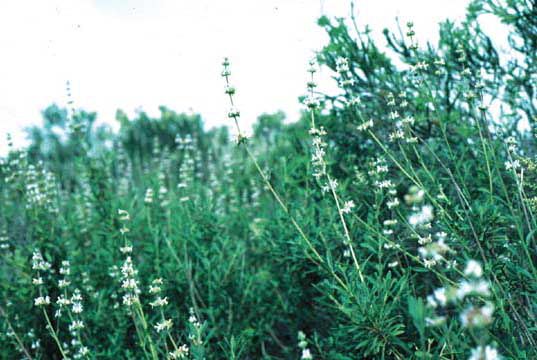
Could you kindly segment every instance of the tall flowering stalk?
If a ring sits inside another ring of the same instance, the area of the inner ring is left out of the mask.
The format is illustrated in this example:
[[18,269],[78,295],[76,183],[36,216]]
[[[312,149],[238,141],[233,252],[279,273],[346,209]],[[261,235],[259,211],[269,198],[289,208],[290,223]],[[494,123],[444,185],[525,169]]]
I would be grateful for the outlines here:
[[326,150],[325,152],[326,144],[322,137],[327,134],[322,126],[318,128],[315,122],[315,111],[318,107],[319,103],[314,94],[314,90],[317,85],[314,80],[314,75],[316,71],[315,63],[311,61],[308,71],[311,77],[307,84],[308,92],[308,96],[305,101],[310,113],[311,127],[309,132],[312,136],[313,151],[312,158],[312,164],[314,168],[314,176],[319,181],[325,180],[321,187],[324,192],[329,192],[332,196],[334,200],[342,226],[345,238],[345,244],[348,248],[361,281],[364,282],[364,278],[361,267],[357,259],[352,242],[346,220],[344,214],[349,213],[355,204],[351,201],[342,202],[336,190],[338,184],[336,179],[332,178],[327,169],[327,164],[325,158]]
[[146,347],[149,348],[150,357],[154,359],[158,359],[157,351],[150,334],[149,330],[149,326],[141,304],[139,296],[141,292],[137,278],[138,272],[134,265],[131,255],[133,247],[126,235],[129,231],[127,225],[130,220],[130,215],[126,210],[118,209],[119,220],[123,223],[120,231],[124,241],[124,246],[119,249],[125,257],[121,270],[121,283],[124,293],[122,301],[128,312],[132,318],[136,329],[137,335],[143,350],[148,356]]
[[82,302],[83,298],[79,288],[74,289],[70,297],[68,291],[71,284],[70,278],[71,272],[69,261],[63,260],[58,273],[64,277],[58,281],[58,286],[62,293],[57,299],[56,302],[58,308],[55,313],[55,317],[60,319],[64,311],[67,312],[69,323],[68,329],[72,337],[71,344],[75,352],[73,356],[76,359],[89,358],[90,352],[89,348],[83,344],[81,333],[81,330],[86,327],[81,315],[84,308]]
[[[230,64],[229,60],[226,57],[223,62],[223,70],[221,75],[225,80],[225,92],[229,97],[231,107],[228,113],[228,117],[232,119],[238,132],[237,139],[237,144],[243,146],[265,184],[268,189],[276,200],[281,209],[284,211],[304,242],[313,254],[313,261],[320,265],[324,266],[341,286],[349,293],[349,287],[341,277],[335,273],[331,266],[327,262],[320,254],[305,233],[283,201],[281,197],[273,187],[264,171],[263,171],[249,147],[246,136],[244,136],[239,124],[240,112],[235,106],[234,97],[236,90],[230,83],[230,77],[231,73],[229,68]],[[361,275],[361,271],[359,271],[360,277],[363,282],[363,278]]]
[[168,305],[168,298],[161,295],[162,291],[163,281],[161,277],[153,280],[149,288],[149,293],[154,296],[154,300],[149,304],[153,309],[157,309],[161,319],[153,326],[157,333],[166,335],[172,345],[173,350],[168,350],[168,346],[166,343],[166,347],[168,355],[168,359],[183,359],[188,357],[189,351],[189,347],[185,344],[178,346],[176,342],[173,338],[170,332],[173,325],[172,319],[166,318],[163,308]]
[[241,129],[239,122],[240,116],[240,112],[235,105],[235,102],[233,97],[236,92],[235,87],[231,85],[230,80],[231,71],[229,67],[230,65],[228,58],[225,58],[222,64],[223,66],[222,76],[225,80],[225,92],[229,97],[231,107],[228,113],[228,117],[233,120],[237,133],[237,141],[238,145],[243,145],[248,155],[264,182],[266,186],[274,197],[279,205],[289,218],[296,230],[299,232],[300,236],[308,246],[315,256],[315,260],[321,263],[325,263],[323,259],[304,232],[302,228],[292,215],[280,196],[273,187],[264,171],[261,168],[255,157],[249,148],[246,137]]
[[43,276],[46,276],[51,270],[51,264],[43,258],[42,254],[38,251],[34,251],[32,258],[32,269],[36,272],[35,276],[32,280],[32,283],[37,287],[38,295],[34,300],[34,305],[39,308],[40,308],[47,323],[46,328],[50,335],[54,340],[63,358],[64,359],[68,359],[67,353],[68,353],[64,346],[59,339],[58,332],[53,326],[47,311],[47,307],[52,303],[49,295],[45,293],[45,289]]

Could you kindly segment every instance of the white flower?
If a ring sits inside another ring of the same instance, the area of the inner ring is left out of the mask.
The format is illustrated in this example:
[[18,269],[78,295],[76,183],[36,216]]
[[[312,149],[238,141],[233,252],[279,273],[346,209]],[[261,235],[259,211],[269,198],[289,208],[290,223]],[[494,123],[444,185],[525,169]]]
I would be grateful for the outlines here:
[[407,124],[412,125],[414,124],[415,120],[413,117],[409,116],[405,117],[402,121],[403,124]]
[[390,142],[394,142],[399,139],[403,139],[404,137],[404,132],[401,130],[399,129],[389,134],[389,140]]
[[170,319],[163,319],[162,321],[158,323],[154,326],[158,333],[159,332],[171,329],[171,328],[173,325],[173,321]]
[[122,303],[126,306],[129,307],[136,303],[140,302],[139,301],[138,297],[134,294],[125,294],[122,299]]
[[72,312],[76,314],[81,313],[83,311],[83,307],[81,303],[77,302],[78,303],[73,303],[72,308]]
[[513,162],[507,161],[506,160],[505,165],[506,170],[514,169],[515,171],[519,166],[519,164],[515,161]]
[[126,221],[130,220],[130,216],[128,212],[126,210],[118,209],[119,220],[122,221]]
[[464,271],[464,275],[472,277],[479,278],[482,276],[483,272],[482,268],[479,262],[474,260],[469,260]]
[[75,330],[83,329],[85,326],[84,322],[80,320],[74,320],[69,326],[69,331],[72,332],[77,331]]
[[132,253],[133,249],[133,247],[131,246],[120,247],[120,252],[124,254],[131,253]]
[[374,125],[374,123],[372,119],[371,119],[367,121],[366,121],[357,127],[358,131],[364,131],[368,129],[373,127]]
[[50,298],[47,294],[47,296],[40,296],[34,299],[34,305],[37,306],[42,306],[49,305],[50,303]]
[[336,71],[339,73],[343,73],[349,71],[348,61],[346,58],[340,57],[337,59],[336,60]]
[[342,213],[346,214],[351,212],[351,211],[355,206],[355,205],[354,201],[350,200],[351,201],[346,201],[343,206],[341,210]]
[[424,191],[416,186],[411,186],[409,190],[408,194],[406,194],[404,198],[406,203],[410,205],[418,204],[419,203],[423,200],[425,193]]
[[420,212],[413,214],[409,217],[409,223],[413,226],[423,225],[432,221],[434,217],[433,211],[433,207],[429,205],[425,205],[421,208]]
[[461,313],[460,318],[461,322],[464,327],[482,327],[487,325],[492,322],[492,316],[494,311],[494,307],[492,303],[488,303],[482,307],[477,307],[471,306],[466,309]]
[[445,306],[447,302],[447,300],[446,289],[442,287],[443,288],[439,288],[434,291],[434,297],[437,303],[441,305],[441,306]]
[[62,295],[60,295],[56,301],[56,302],[60,307],[70,305],[72,301]]
[[392,207],[397,207],[400,203],[398,199],[399,198],[394,198],[391,200],[387,201],[387,203],[386,203],[389,209],[394,208]]
[[78,356],[83,357],[88,355],[89,353],[89,349],[85,346],[81,346],[83,347],[80,347],[78,352],[77,355]]
[[185,344],[183,344],[175,350],[169,353],[169,358],[172,359],[183,359],[187,357],[189,352],[189,349],[187,345]]
[[153,202],[153,189],[149,188],[146,191],[144,201],[147,204],[149,204]]
[[138,288],[138,284],[136,279],[132,278],[126,278],[128,279],[124,279],[122,283],[122,288],[131,290],[136,289]]
[[79,289],[75,289],[74,293],[71,298],[71,301],[74,302],[78,302],[82,301],[82,296]]
[[68,287],[71,283],[71,282],[65,279],[60,279],[58,283],[59,288],[64,288]]
[[471,282],[464,280],[459,285],[457,292],[457,297],[462,300],[469,295],[474,295],[483,296],[487,297],[490,296],[490,286],[488,282],[484,280],[476,281],[471,281]]
[[312,355],[309,349],[304,349],[302,350],[301,359],[311,359],[309,360],[313,359]]
[[32,258],[32,268],[35,270],[46,271],[50,269],[51,268],[51,264],[43,259],[43,258],[40,252],[36,251],[34,251]]
[[472,350],[469,360],[497,360],[501,359],[501,357],[496,349],[488,345],[484,348],[482,346],[478,346],[478,347]]
[[59,273],[63,275],[70,275],[70,265],[69,261],[63,260],[61,266],[59,270]]
[[156,298],[155,301],[154,301],[149,304],[153,307],[160,307],[164,306],[168,304],[168,300],[167,297],[161,298],[160,296]]
[[433,259],[425,259],[424,258],[423,263],[426,268],[430,268],[436,265],[437,263],[437,261]]
[[352,78],[348,79],[341,79],[339,83],[340,87],[351,86],[355,84],[356,80]]

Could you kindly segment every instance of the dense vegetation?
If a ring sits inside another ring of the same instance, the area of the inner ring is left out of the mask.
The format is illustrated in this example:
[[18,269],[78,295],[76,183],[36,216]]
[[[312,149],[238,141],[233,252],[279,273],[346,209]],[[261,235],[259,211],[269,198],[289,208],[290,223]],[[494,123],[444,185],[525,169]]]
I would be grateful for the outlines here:
[[[331,39],[305,71],[310,73],[302,118],[288,124],[283,113],[260,115],[249,138],[233,101],[242,91],[231,86],[235,69],[226,58],[222,66],[222,86],[230,101],[230,127],[205,130],[200,116],[179,114],[162,106],[159,119],[140,113],[133,119],[118,111],[119,132],[94,126],[96,114],[52,105],[43,112],[44,124],[28,130],[31,145],[25,150],[12,150],[0,163],[0,359],[161,359],[537,359],[536,137],[537,133],[537,10],[534,0],[473,0],[463,23],[442,22],[438,44],[417,44],[413,23],[405,24],[395,32],[385,30],[386,48],[374,42],[367,27],[362,29],[353,19],[319,19]],[[510,29],[509,50],[503,52],[478,24],[481,16],[494,16]],[[314,80],[319,65],[333,69],[341,90],[338,95],[325,95]]]

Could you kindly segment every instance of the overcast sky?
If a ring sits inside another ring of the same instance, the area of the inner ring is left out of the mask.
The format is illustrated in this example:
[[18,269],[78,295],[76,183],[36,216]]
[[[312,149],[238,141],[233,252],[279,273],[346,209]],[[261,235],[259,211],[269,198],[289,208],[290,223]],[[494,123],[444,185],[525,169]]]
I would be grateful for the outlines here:
[[[315,24],[319,16],[349,16],[350,0],[57,0],[1,0],[0,6],[0,154],[5,153],[5,137],[8,132],[12,133],[17,144],[23,144],[23,127],[41,122],[41,111],[52,102],[65,107],[66,100],[65,83],[71,81],[75,107],[98,112],[98,121],[113,124],[116,109],[120,108],[132,115],[137,107],[156,115],[159,104],[177,111],[193,111],[202,114],[207,126],[226,123],[227,104],[220,75],[222,57],[229,56],[232,62],[232,80],[238,89],[237,100],[244,122],[252,122],[260,113],[284,110],[290,119],[295,119],[300,108],[296,98],[304,93],[307,61],[327,42],[327,35]],[[447,18],[461,19],[469,0],[356,0],[356,13],[361,24],[370,24],[379,39],[383,27],[394,27],[396,15],[404,22],[413,20],[418,36],[423,40],[436,38],[438,22]],[[328,72],[323,71],[320,89],[334,88]]]

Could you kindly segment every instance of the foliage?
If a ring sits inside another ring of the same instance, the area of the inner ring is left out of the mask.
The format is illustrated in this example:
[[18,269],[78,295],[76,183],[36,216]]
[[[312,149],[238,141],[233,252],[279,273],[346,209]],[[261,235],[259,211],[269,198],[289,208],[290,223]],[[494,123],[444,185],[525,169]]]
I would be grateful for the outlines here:
[[[178,114],[163,106],[157,119],[141,112],[131,119],[122,111],[117,112],[118,132],[95,126],[96,114],[51,106],[43,112],[44,126],[29,129],[30,147],[11,151],[0,164],[0,358],[44,359],[77,358],[168,359],[498,359],[531,359],[537,357],[537,329],[536,163],[535,3],[522,0],[473,0],[463,23],[442,22],[438,44],[417,44],[413,23],[385,33],[386,48],[374,42],[368,28],[361,30],[355,19],[319,19],[331,39],[318,55],[318,62],[333,70],[341,93],[327,95],[315,86],[316,64],[311,64],[304,111],[298,122],[286,123],[284,113],[262,114],[254,125],[252,138],[244,137],[239,111],[233,107],[228,114],[238,136],[233,142],[226,127],[205,130],[200,115]],[[481,16],[495,16],[510,28],[510,59],[480,27]],[[231,85],[230,63],[226,58],[222,75],[231,104],[238,91]]]

